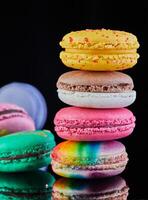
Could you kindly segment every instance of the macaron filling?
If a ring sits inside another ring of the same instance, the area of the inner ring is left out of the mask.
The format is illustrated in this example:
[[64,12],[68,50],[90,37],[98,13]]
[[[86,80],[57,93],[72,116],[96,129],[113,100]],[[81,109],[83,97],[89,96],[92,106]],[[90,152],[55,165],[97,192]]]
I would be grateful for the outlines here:
[[9,110],[0,111],[0,115],[2,115],[14,113],[21,113],[25,114],[25,112],[21,110],[11,109]]
[[24,117],[25,116],[27,118],[33,119],[26,113],[28,112],[26,112],[22,109],[23,110],[19,109],[3,109],[5,110],[1,110],[0,113],[0,120],[8,119],[12,117]]
[[51,149],[47,149],[45,146],[45,150],[35,151],[33,153],[33,150],[32,152],[30,147],[30,151],[31,152],[28,152],[20,154],[20,152],[16,153],[16,155],[9,153],[1,155],[0,156],[0,163],[2,164],[6,164],[12,162],[10,163],[15,162],[16,162],[20,160],[23,162],[23,161],[25,162],[28,158],[28,160],[32,159],[36,160],[41,158],[44,157],[48,157],[50,155]]
[[88,64],[88,62],[91,66],[92,62],[94,64],[102,63],[103,64],[119,64],[117,65],[126,64],[133,64],[137,63],[137,59],[139,58],[139,54],[137,53],[115,54],[90,54],[83,52],[85,53],[74,53],[63,51],[60,53],[60,57],[63,61],[78,65],[79,64]]
[[123,132],[121,131],[127,131],[133,129],[134,129],[135,125],[133,124],[129,124],[131,125],[123,125],[122,127],[122,125],[111,127],[112,126],[104,127],[99,127],[95,128],[97,127],[83,128],[84,127],[75,128],[63,127],[57,126],[56,125],[55,130],[58,134],[58,132],[63,132],[64,134],[64,132],[68,133],[69,131],[69,134],[73,135],[74,133],[74,135],[78,133],[79,134],[86,134],[86,133],[90,135],[95,134],[98,132],[103,134],[104,133],[109,133],[107,132],[113,133],[117,131]]
[[88,170],[92,171],[97,170],[114,170],[120,168],[124,168],[126,166],[127,162],[127,160],[124,161],[116,163],[112,163],[104,165],[99,165],[101,164],[96,165],[92,166],[94,165],[90,166],[89,165],[87,166],[81,166],[67,165],[59,163],[56,163],[55,160],[52,164],[52,166],[56,169],[63,169],[78,170]]
[[76,119],[69,119],[71,120],[65,119],[61,119],[55,118],[54,122],[56,126],[68,127],[72,127],[75,128],[73,127],[79,128],[84,127],[88,128],[93,127],[91,128],[105,127],[107,126],[108,127],[130,125],[135,123],[135,118],[133,115],[132,117],[124,119],[120,118],[114,119],[103,119],[99,118],[101,119],[92,120],[80,119],[82,120]]
[[115,155],[114,157],[104,157],[96,159],[88,158],[83,158],[80,160],[75,158],[71,158],[71,161],[69,161],[69,158],[64,158],[64,162],[58,157],[57,156],[52,154],[51,156],[53,160],[52,163],[53,167],[54,167],[57,169],[67,168],[79,170],[105,170],[116,169],[121,167],[125,167],[128,161],[127,153],[124,152],[119,155]]
[[30,153],[22,155],[18,155],[10,157],[4,157],[0,158],[0,162],[6,160],[4,161],[15,160],[26,158],[35,157],[39,157],[43,155],[49,154],[51,152],[49,151],[43,151],[39,153]]
[[134,129],[135,125],[135,117],[133,117],[129,119],[124,119],[106,120],[68,120],[60,120],[56,119],[55,122],[55,131],[58,132],[67,132],[70,134],[74,134],[78,132],[80,133],[78,134],[87,134],[85,133],[92,134],[96,134],[96,132],[103,133],[120,131],[120,132],[132,129]]
[[70,48],[66,48],[65,51],[65,52],[76,53],[80,53],[84,54],[82,53],[91,54],[104,54],[102,55],[107,54],[134,54],[138,51],[135,49],[89,49],[91,50],[87,49],[80,49],[72,48],[74,49]]
[[100,92],[105,93],[116,93],[132,91],[133,87],[133,84],[125,83],[116,84],[112,85],[104,85],[106,84],[98,85],[75,85],[62,82],[60,82],[57,84],[58,90],[58,92],[62,92],[63,90],[70,91],[76,92],[74,91],[81,92],[92,92],[96,93]]

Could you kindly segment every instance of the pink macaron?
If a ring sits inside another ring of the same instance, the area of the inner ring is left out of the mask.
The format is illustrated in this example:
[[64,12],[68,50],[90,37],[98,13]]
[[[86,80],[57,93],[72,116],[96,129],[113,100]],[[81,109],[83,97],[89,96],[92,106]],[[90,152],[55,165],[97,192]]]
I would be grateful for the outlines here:
[[0,135],[3,135],[5,133],[11,133],[16,132],[30,130],[28,131],[35,130],[35,128],[34,121],[32,119],[24,109],[20,107],[13,104],[5,104],[1,103],[0,106]]
[[129,110],[125,108],[111,109],[92,109],[88,108],[70,107],[66,107],[57,112],[54,121],[55,126],[55,130],[59,136],[60,137],[68,140],[79,141],[101,141],[112,140],[121,138],[125,137],[129,135],[133,132],[135,125],[135,118],[132,112]]

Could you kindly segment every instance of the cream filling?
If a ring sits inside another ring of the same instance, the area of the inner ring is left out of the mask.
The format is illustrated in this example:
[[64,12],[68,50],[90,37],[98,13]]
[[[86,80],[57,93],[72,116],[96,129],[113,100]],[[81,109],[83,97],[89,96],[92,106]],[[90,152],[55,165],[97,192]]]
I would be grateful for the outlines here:
[[60,89],[58,89],[57,92],[62,94],[65,95],[76,95],[82,97],[87,97],[91,95],[91,97],[107,97],[105,98],[112,97],[134,97],[136,96],[136,92],[135,90],[123,92],[119,92],[115,93],[111,92],[112,93],[108,92],[105,93],[101,92],[83,92],[75,91],[71,91]]
[[124,49],[120,50],[112,49],[103,49],[95,50],[91,49],[93,50],[85,49],[75,49],[69,48],[64,50],[66,51],[64,52],[71,53],[90,54],[134,54],[138,51],[135,49]]
[[78,170],[91,170],[89,171],[96,170],[113,170],[119,168],[125,167],[128,161],[128,158],[127,158],[123,161],[121,161],[116,163],[104,164],[89,165],[85,166],[87,165],[84,166],[83,164],[83,166],[69,165],[64,164],[56,162],[57,161],[52,161],[52,164],[54,168],[59,169],[63,169]]

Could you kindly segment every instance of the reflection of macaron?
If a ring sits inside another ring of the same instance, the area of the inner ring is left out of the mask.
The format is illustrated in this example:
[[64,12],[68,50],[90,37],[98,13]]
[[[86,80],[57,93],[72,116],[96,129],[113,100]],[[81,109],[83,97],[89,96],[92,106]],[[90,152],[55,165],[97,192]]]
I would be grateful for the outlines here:
[[6,134],[15,132],[29,130],[27,131],[35,130],[35,127],[34,123],[32,119],[23,108],[20,107],[12,104],[6,104],[0,103],[0,135],[6,135]]
[[50,153],[51,149],[55,146],[55,143],[53,134],[49,131],[44,130],[46,131],[39,131],[23,132],[19,132],[1,137],[0,138],[0,172],[12,172],[27,171],[31,171],[40,168],[44,166],[48,166],[50,163]]
[[25,83],[13,82],[15,83],[11,83],[4,86],[0,89],[0,102],[4,102],[11,103],[15,104],[24,108],[33,119],[35,122],[36,129],[42,129],[45,123],[47,116],[47,106],[45,100],[43,96],[38,89],[33,86],[29,84]]
[[98,180],[80,180],[78,181],[74,179],[62,178],[56,181],[53,186],[52,195],[53,199],[64,200],[71,200],[69,199],[78,200],[95,200],[99,199],[100,200],[126,200],[128,195],[128,191],[129,189],[127,185],[126,184],[125,180],[118,176],[115,177]]
[[116,141],[106,142],[81,142],[67,141],[59,144],[53,149],[51,154],[52,162],[52,168],[55,173],[62,176],[72,178],[99,178],[113,176],[121,173],[125,169],[128,159],[126,151],[124,145],[121,143]]
[[0,173],[0,199],[5,200],[11,200],[9,199],[16,200],[23,200],[21,199],[30,200],[47,200],[51,199],[51,195],[52,187],[55,181],[54,177],[48,173],[37,171],[34,172],[22,173],[13,174],[11,173]]
[[103,29],[97,30],[84,30],[72,32],[65,35],[60,43],[61,47],[66,49],[60,53],[60,57],[63,63],[67,66],[72,68],[84,70],[101,71],[108,71],[121,70],[133,67],[137,62],[139,56],[136,52],[139,44],[135,35],[122,31],[107,30]]
[[67,104],[75,106],[83,107],[98,108],[117,108],[124,107],[128,106],[134,102],[136,97],[136,93],[133,89],[134,86],[131,77],[123,73],[117,72],[99,72],[81,71],[77,70],[79,71],[73,71],[65,73],[59,77],[57,84],[58,90],[58,95],[61,101],[62,101]]
[[55,130],[59,136],[59,137],[70,140],[81,141],[99,141],[116,139],[125,137],[131,134],[132,133],[135,126],[135,118],[131,111],[125,108],[111,109],[91,109],[87,108],[71,107],[66,107],[57,112],[54,121],[55,126]]

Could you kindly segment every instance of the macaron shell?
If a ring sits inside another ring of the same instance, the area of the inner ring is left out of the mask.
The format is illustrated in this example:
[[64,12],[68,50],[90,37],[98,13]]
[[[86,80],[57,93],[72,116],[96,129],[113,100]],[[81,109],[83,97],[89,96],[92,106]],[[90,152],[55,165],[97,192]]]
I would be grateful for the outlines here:
[[4,102],[16,104],[19,106],[23,107],[35,121],[36,129],[42,129],[46,121],[47,115],[47,106],[44,98],[40,91],[38,89],[31,85],[26,83],[13,82],[4,86],[0,89],[0,102]]
[[13,118],[12,116],[12,119],[10,114],[10,118],[6,119],[4,117],[4,119],[0,121],[0,129],[5,129],[7,134],[11,133],[23,131],[31,131],[35,130],[35,126],[33,121],[30,117],[24,116],[23,118],[21,117],[15,117]]
[[[71,91],[86,92],[125,92],[130,91],[132,90],[134,86],[132,78],[128,75],[124,73],[118,72],[99,72],[89,71],[73,70],[75,71],[70,71],[65,73],[60,76],[57,82],[57,88],[60,89]],[[99,91],[91,91],[91,89],[90,87],[94,88],[97,87],[97,90],[101,90]],[[80,89],[83,87],[83,90]],[[74,86],[74,88],[71,87]]]
[[137,60],[139,57],[139,55],[135,53],[136,54],[116,54],[112,55],[108,54],[109,55],[104,54],[98,55],[100,54],[85,54],[85,52],[83,53],[71,53],[62,51],[60,54],[60,58],[65,66],[75,69],[83,70],[96,71],[113,71],[124,70],[132,67],[137,64]]
[[72,178],[85,179],[90,178],[88,179],[93,179],[109,177],[115,176],[121,174],[125,169],[125,167],[118,167],[117,169],[111,170],[113,169],[109,170],[101,170],[103,169],[99,170],[93,169],[89,170],[83,169],[85,170],[79,169],[75,169],[68,167],[70,168],[65,167],[67,168],[56,168],[56,165],[55,167],[53,162],[52,167],[53,171],[60,176],[68,178]]
[[91,120],[89,121],[96,120],[106,120],[103,122],[109,121],[110,123],[116,121],[118,123],[122,121],[122,123],[125,119],[126,121],[134,118],[133,113],[129,110],[125,108],[117,109],[94,109],[75,107],[67,107],[60,109],[56,114],[54,121],[57,126],[58,121],[62,120],[66,122],[74,120]]
[[13,104],[0,103],[0,130],[1,134],[0,135],[6,135],[14,132],[25,131],[31,131],[35,130],[35,125],[33,120],[27,113],[23,108]]
[[139,44],[135,35],[132,34],[124,31],[111,30],[103,29],[98,29],[96,30],[88,29],[86,30],[74,31],[69,33],[65,35],[60,43],[60,45],[64,48],[70,48],[89,49],[137,49],[139,46]]
[[83,92],[74,92],[58,89],[58,96],[61,101],[69,105],[81,107],[96,108],[121,108],[126,107],[130,105],[135,101],[136,97],[136,93],[137,92],[133,91],[118,93],[101,93]]
[[112,128],[104,129],[98,129],[94,128],[90,129],[91,128],[86,129],[82,129],[76,130],[71,128],[63,130],[59,130],[57,127],[55,130],[56,131],[58,136],[62,138],[67,140],[80,141],[107,141],[116,139],[120,139],[128,136],[132,133],[134,129],[133,126],[126,126],[126,127],[118,129],[116,128],[110,129]]
[[25,114],[28,114],[26,110],[24,108],[19,106],[15,104],[5,103],[0,103],[0,112],[11,110],[15,111],[16,110],[20,111]]
[[54,160],[56,159],[57,161],[62,163],[65,164],[74,164],[74,162],[81,165],[90,164],[90,162],[95,163],[99,158],[121,154],[124,152],[125,152],[125,148],[123,144],[117,141],[103,142],[82,142],[68,141],[64,141],[56,146],[52,151],[51,156],[53,159]]
[[20,153],[20,154],[30,152],[38,152],[38,148],[36,147],[41,147],[39,148],[42,152],[42,150],[52,149],[55,145],[54,137],[52,133],[49,131],[43,130],[40,130],[36,131],[29,131],[19,132],[1,137],[0,138],[0,147],[1,151],[0,152],[0,156],[1,158],[4,156],[8,155],[8,151],[9,152],[9,156],[15,156]]
[[37,158],[37,156],[35,157],[26,158],[18,160],[8,163],[3,162],[3,164],[1,161],[0,166],[0,172],[5,172],[10,173],[14,172],[14,173],[18,172],[33,171],[39,169],[41,167],[49,165],[51,161],[50,157],[50,153],[49,153],[45,155],[42,155]]

